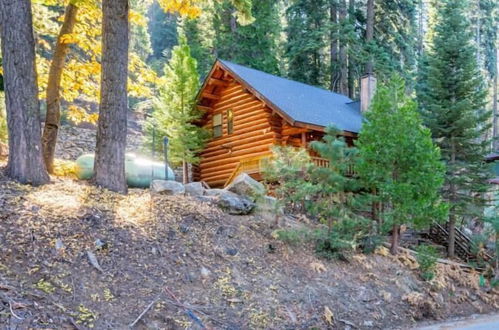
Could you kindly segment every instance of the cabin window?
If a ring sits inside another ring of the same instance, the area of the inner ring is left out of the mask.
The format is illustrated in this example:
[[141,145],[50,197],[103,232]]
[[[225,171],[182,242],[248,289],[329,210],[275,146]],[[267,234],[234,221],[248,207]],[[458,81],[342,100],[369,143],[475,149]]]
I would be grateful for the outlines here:
[[233,122],[233,112],[232,110],[228,110],[226,114],[227,120],[227,134],[232,134],[233,132],[234,125]]
[[222,114],[215,114],[213,117],[213,136],[214,138],[221,137],[222,135]]

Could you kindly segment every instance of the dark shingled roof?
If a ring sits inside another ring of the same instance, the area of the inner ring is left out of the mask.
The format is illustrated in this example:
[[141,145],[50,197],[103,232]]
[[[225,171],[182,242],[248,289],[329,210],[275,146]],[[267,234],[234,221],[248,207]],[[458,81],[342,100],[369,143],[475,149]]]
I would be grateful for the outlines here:
[[270,102],[290,117],[294,121],[321,126],[333,125],[337,128],[346,131],[357,133],[361,130],[362,116],[360,112],[360,102],[355,102],[343,95],[331,92],[327,90],[290,80],[249,68],[223,60],[219,60],[223,65],[239,78],[254,89]]

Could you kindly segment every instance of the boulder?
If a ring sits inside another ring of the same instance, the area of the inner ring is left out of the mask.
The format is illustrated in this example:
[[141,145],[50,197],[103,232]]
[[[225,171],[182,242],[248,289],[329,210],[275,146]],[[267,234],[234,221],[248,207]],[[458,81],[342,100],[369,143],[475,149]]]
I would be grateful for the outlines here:
[[255,203],[247,198],[226,190],[224,189],[208,189],[205,196],[202,196],[203,200],[206,201],[212,202],[225,211],[230,214],[237,215],[245,215],[251,213],[255,206]]
[[193,183],[188,183],[184,185],[186,195],[195,196],[203,196],[205,192],[206,189],[203,187],[202,183],[198,182],[191,182]]
[[218,196],[227,192],[226,190],[222,189],[209,189],[205,190],[205,195],[208,196]]
[[254,201],[265,194],[265,188],[263,184],[250,177],[247,173],[241,173],[234,179],[232,183],[228,185],[225,189],[236,194],[243,196],[250,199]]
[[185,190],[184,185],[178,182],[170,180],[153,180],[151,183],[150,188],[153,193],[161,194],[166,195],[180,195],[185,193]]

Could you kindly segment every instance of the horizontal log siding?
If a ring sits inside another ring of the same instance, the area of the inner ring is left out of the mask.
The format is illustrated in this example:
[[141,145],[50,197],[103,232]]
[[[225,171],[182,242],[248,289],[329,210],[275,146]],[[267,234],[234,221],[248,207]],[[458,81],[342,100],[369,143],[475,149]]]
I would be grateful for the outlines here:
[[[269,108],[245,89],[240,84],[234,83],[218,93],[221,97],[213,106],[213,110],[205,116],[205,128],[211,130],[213,115],[221,113],[223,117],[223,133],[222,137],[209,140],[201,154],[201,161],[198,168],[198,174],[200,179],[206,182],[212,187],[223,186],[232,173],[243,159],[268,154],[272,145],[280,143],[281,135],[280,126],[281,120],[275,116]],[[232,134],[227,134],[226,110],[233,110],[234,130]]]

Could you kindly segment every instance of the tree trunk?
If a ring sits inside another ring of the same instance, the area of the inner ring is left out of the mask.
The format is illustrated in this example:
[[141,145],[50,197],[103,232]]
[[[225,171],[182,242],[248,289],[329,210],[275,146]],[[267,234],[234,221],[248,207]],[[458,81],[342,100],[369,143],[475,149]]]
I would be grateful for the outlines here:
[[[374,34],[374,0],[368,0],[367,3],[367,12],[366,33],[366,44],[368,44],[372,43]],[[371,55],[369,55],[369,57],[368,61],[366,65],[366,74],[372,74],[373,72],[373,61]]]
[[338,91],[338,74],[337,70],[338,66],[338,42],[337,38],[336,33],[338,27],[337,22],[338,24],[337,15],[337,0],[331,0],[330,5],[330,22],[331,26],[330,41],[330,90],[336,92]]
[[183,178],[183,184],[187,184],[189,182],[188,173],[188,163],[185,161],[182,162]]
[[50,179],[43,162],[41,142],[41,127],[39,115],[39,107],[37,77],[35,63],[35,43],[33,34],[31,4],[29,0],[0,0],[0,16],[4,79],[9,140],[9,156],[6,173],[10,177],[22,183],[37,185],[47,183]]
[[101,91],[95,163],[93,180],[95,184],[116,192],[127,193],[127,188],[125,174],[125,158],[127,127],[127,91],[129,30],[128,23],[129,4],[127,0],[103,0],[102,5],[103,10],[102,33],[102,60]]
[[[354,74],[355,76],[354,63],[352,53],[351,45],[349,45],[348,54],[348,95],[350,99],[354,99],[355,95],[354,86],[355,79]],[[354,14],[355,10],[355,0],[349,0],[349,20],[351,25],[355,25],[355,18]]]
[[[448,257],[451,258],[455,257],[455,235],[456,215],[452,209],[452,205],[457,201],[457,188],[455,184],[451,182],[449,185],[449,190],[450,194],[449,203],[451,207],[449,214],[449,223],[448,230],[449,234],[448,241]],[[451,141],[451,150],[450,167],[453,171],[456,161],[456,148],[454,139],[452,136]]]
[[449,225],[448,230],[449,234],[448,241],[448,257],[451,258],[455,257],[455,226],[456,222],[455,215],[451,214],[449,217]]
[[69,43],[62,43],[62,37],[66,34],[72,33],[76,20],[78,8],[70,2],[66,9],[63,24],[59,33],[52,60],[49,72],[47,87],[46,98],[47,109],[44,129],[42,138],[43,156],[46,167],[49,173],[53,173],[54,169],[53,164],[61,113],[60,112],[60,94],[61,78],[65,62],[66,56],[69,50]]
[[[347,55],[347,45],[343,37],[343,40],[340,39],[339,59],[340,65],[340,93],[344,95],[348,95],[348,78],[347,74],[348,70]],[[340,25],[344,24],[347,18],[347,13],[346,0],[342,0],[340,3],[339,18]]]
[[[499,149],[499,144],[498,137],[499,139],[498,122],[498,115],[499,117],[498,108],[498,73],[499,68],[496,68],[493,84],[493,151],[498,151]],[[499,58],[499,49],[496,49],[496,58]]]
[[392,228],[392,237],[391,242],[390,253],[393,255],[397,255],[398,253],[399,240],[400,232],[400,227],[398,224],[394,224]]

